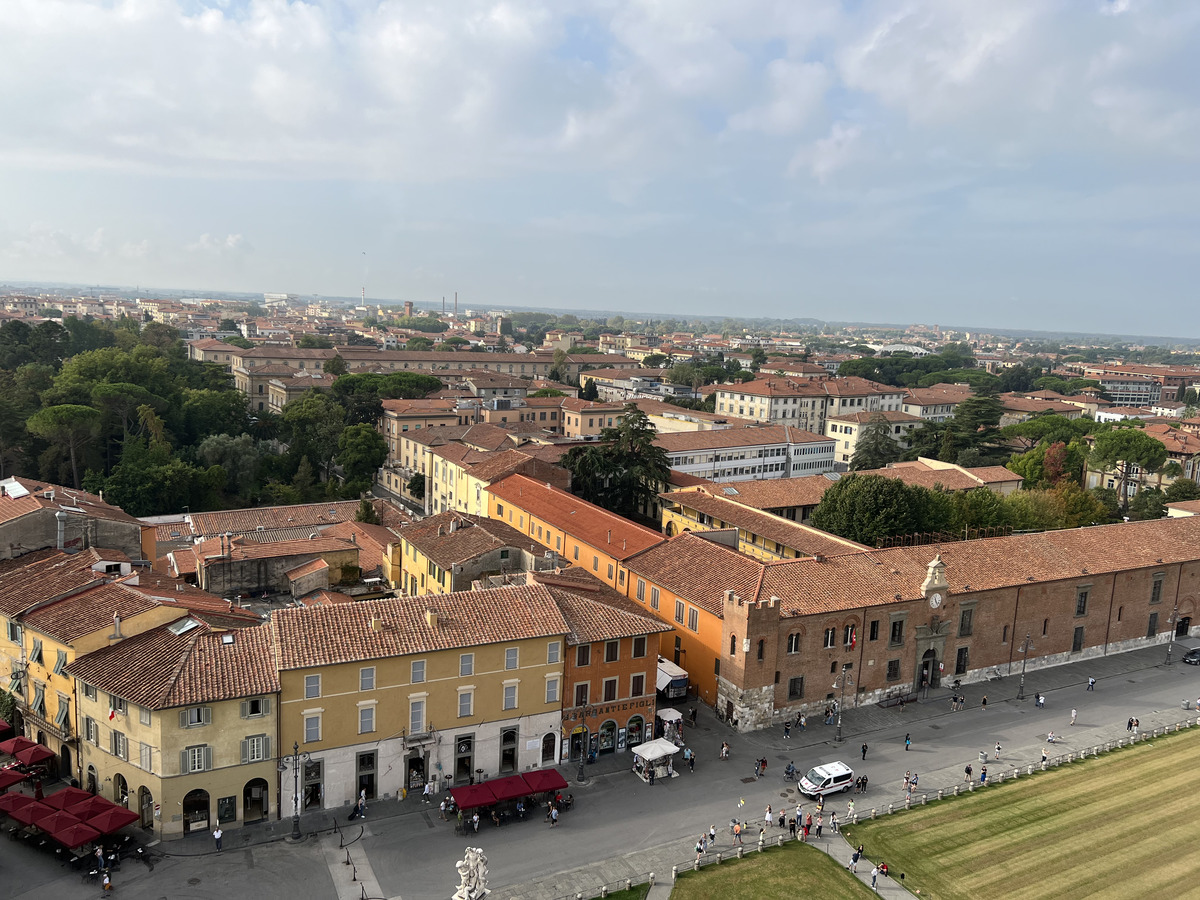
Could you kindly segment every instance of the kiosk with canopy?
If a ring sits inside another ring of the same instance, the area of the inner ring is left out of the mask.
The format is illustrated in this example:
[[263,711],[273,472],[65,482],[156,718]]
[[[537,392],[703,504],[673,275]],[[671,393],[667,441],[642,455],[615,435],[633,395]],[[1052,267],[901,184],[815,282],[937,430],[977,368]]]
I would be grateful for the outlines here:
[[673,769],[673,756],[679,749],[673,742],[661,738],[632,747],[634,758],[633,772],[645,782],[649,782],[649,774],[653,769],[655,778],[677,777],[677,773]]
[[676,709],[667,707],[657,711],[656,718],[662,723],[659,729],[659,737],[669,741],[678,747],[683,745],[683,715]]

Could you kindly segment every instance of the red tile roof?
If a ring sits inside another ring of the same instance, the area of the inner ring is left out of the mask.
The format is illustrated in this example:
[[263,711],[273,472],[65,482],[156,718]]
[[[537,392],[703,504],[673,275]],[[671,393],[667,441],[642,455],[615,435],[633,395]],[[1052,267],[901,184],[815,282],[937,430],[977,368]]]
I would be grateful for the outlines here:
[[474,559],[486,553],[502,548],[527,548],[532,542],[526,535],[501,521],[449,511],[432,516],[415,525],[410,526],[403,531],[402,538],[443,569],[449,570],[453,565]]
[[14,476],[0,482],[0,522],[12,521],[38,509],[63,510],[69,514],[80,515],[140,525],[139,521],[119,508],[88,492],[53,484],[40,480]]
[[580,568],[570,568],[557,573],[538,573],[533,575],[534,583],[545,586],[557,601],[570,629],[568,644],[588,643],[672,631],[672,627],[664,623],[640,605],[607,586]]
[[82,636],[106,628],[112,629],[115,615],[119,615],[123,621],[160,605],[155,600],[124,585],[116,583],[106,583],[85,592],[56,601],[25,613],[21,618],[22,624],[65,643],[69,643]]

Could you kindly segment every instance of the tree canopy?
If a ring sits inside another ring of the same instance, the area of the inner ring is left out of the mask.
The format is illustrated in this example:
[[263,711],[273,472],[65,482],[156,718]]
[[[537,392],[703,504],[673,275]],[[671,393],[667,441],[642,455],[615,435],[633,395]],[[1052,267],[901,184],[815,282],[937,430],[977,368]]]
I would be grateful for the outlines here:
[[626,403],[617,425],[603,429],[598,442],[570,449],[562,458],[562,465],[572,473],[574,490],[586,500],[627,518],[637,518],[650,508],[654,498],[670,478],[670,469],[665,451],[654,443],[656,431],[648,416],[635,405]]

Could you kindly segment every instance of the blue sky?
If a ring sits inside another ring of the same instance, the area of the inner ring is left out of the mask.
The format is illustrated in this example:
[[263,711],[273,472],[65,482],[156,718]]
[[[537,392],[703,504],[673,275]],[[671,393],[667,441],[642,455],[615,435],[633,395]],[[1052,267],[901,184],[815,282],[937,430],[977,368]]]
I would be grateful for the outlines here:
[[539,0],[416,2],[401,0],[8,0],[0,5],[0,116],[0,278],[344,295],[432,301],[458,290],[462,303],[1018,327],[1200,337],[1200,304],[1195,302],[1200,236],[1200,4],[1116,0],[838,3],[819,0]]

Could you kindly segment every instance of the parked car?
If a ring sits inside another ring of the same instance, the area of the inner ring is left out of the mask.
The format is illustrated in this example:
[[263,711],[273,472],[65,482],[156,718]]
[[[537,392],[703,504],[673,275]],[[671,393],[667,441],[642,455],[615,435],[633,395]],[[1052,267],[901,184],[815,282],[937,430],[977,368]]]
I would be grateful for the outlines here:
[[1182,658],[1184,663],[1192,665],[1200,665],[1200,648],[1194,648],[1186,652]]

